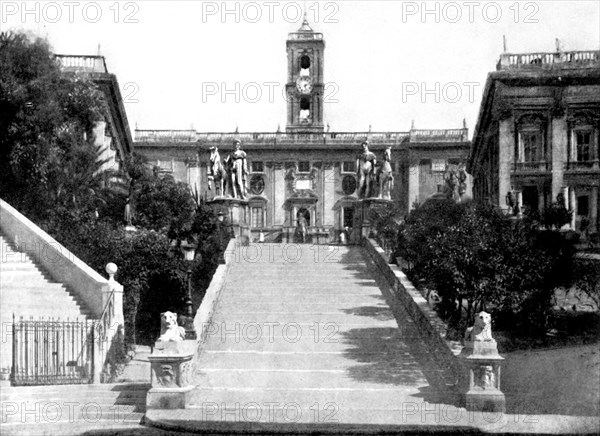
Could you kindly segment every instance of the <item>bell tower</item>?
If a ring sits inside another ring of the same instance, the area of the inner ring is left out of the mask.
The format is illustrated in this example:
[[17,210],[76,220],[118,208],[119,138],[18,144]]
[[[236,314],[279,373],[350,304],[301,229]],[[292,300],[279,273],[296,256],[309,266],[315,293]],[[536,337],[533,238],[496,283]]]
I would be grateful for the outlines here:
[[286,42],[288,63],[288,80],[286,85],[287,105],[287,119],[286,132],[323,133],[323,106],[324,84],[323,72],[325,44],[322,33],[317,33],[310,27],[305,15],[302,25],[297,32],[290,33]]

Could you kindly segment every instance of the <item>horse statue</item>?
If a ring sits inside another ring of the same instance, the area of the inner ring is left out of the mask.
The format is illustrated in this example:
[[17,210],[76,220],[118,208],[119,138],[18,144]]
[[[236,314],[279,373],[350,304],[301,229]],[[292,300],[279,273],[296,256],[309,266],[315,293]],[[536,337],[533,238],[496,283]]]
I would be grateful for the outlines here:
[[217,147],[211,147],[210,150],[211,151],[208,171],[208,186],[209,190],[212,189],[212,183],[215,182],[216,196],[225,196],[226,183],[228,179],[227,175],[227,171],[221,160]]
[[378,184],[380,188],[379,193],[379,198],[382,199],[391,200],[391,191],[393,188],[394,182],[394,178],[392,173],[391,160],[391,146],[388,146],[384,153],[384,157],[383,162],[379,170],[378,175]]
[[376,164],[376,158],[374,153],[370,152],[368,146],[368,142],[366,141],[362,143],[363,151],[357,158],[357,162],[358,194],[359,198],[367,198],[373,196],[373,177]]

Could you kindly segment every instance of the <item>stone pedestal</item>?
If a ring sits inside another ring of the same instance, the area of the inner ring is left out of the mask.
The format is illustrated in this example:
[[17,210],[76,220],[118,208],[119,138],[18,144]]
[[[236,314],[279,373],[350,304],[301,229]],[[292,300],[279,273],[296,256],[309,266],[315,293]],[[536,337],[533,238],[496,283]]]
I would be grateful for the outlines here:
[[177,342],[170,342],[156,341],[152,354],[148,356],[152,370],[152,386],[147,394],[146,405],[148,409],[184,409],[188,396],[194,387],[191,383],[193,373],[192,368],[192,361],[197,345],[197,341],[186,340]]
[[354,206],[353,228],[350,237],[350,242],[353,244],[360,244],[362,239],[368,237],[372,229],[371,222],[371,211],[384,211],[392,206],[392,200],[376,198],[367,198],[355,201]]
[[500,391],[501,371],[501,362],[505,359],[498,354],[496,341],[492,339],[483,341],[467,341],[463,350],[459,357],[463,365],[465,371],[460,382],[460,387],[461,391],[464,395],[463,399],[466,409],[472,411],[482,411],[505,412],[505,395]]
[[226,225],[230,226],[230,230],[237,239],[250,238],[250,225],[249,227],[250,213],[247,200],[225,197],[216,197],[207,203],[217,210],[222,212],[227,217],[227,221]]

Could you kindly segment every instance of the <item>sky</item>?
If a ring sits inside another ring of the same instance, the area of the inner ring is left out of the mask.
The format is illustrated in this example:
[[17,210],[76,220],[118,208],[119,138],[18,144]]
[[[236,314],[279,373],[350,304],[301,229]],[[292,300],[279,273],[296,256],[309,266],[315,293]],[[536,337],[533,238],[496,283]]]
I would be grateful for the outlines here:
[[286,108],[284,92],[287,75],[286,38],[301,26],[304,10],[313,29],[325,35],[325,122],[334,131],[408,131],[413,121],[416,128],[460,128],[464,118],[472,135],[487,74],[494,69],[503,48],[503,34],[510,53],[548,52],[556,49],[557,37],[563,50],[600,50],[600,1],[459,1],[455,2],[417,1],[241,1],[80,1],[30,2],[3,0],[0,4],[0,25],[2,30],[25,30],[48,39],[56,54],[104,55],[109,71],[117,76],[131,129],[191,129],[213,132],[252,131],[273,132],[279,127],[285,130]]

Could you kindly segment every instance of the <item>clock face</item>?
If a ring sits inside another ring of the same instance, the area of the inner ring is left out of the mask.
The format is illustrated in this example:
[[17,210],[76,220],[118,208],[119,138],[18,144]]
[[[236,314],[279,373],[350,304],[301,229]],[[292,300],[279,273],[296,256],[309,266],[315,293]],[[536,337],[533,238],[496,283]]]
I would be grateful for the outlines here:
[[302,76],[298,78],[296,82],[296,86],[299,92],[303,94],[309,94],[312,90],[313,87],[311,78],[307,76]]

